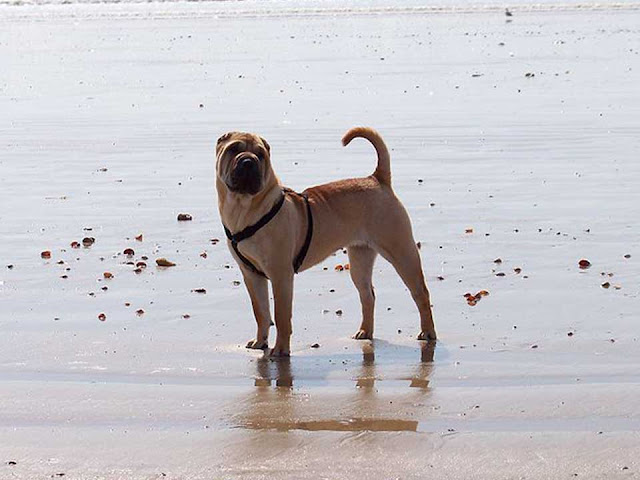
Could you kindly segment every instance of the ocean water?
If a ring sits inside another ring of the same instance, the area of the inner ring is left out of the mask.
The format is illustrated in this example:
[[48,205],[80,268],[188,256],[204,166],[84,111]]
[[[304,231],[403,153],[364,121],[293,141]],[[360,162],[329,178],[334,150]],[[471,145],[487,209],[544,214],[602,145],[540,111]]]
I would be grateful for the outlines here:
[[202,9],[204,5],[208,15],[233,15],[254,16],[273,15],[277,16],[300,15],[386,14],[421,13],[440,13],[491,12],[508,8],[513,11],[594,10],[640,9],[640,2],[633,0],[600,1],[566,0],[394,0],[377,0],[371,1],[357,0],[185,0],[0,0],[0,6],[23,6],[97,4],[112,5],[145,4],[196,4],[195,9]]

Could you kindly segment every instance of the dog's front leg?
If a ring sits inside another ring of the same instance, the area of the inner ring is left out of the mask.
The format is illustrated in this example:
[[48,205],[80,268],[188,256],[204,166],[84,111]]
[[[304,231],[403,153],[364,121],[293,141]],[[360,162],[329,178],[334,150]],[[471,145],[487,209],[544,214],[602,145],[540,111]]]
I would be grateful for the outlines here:
[[292,303],[294,276],[293,271],[278,275],[271,278],[275,305],[275,320],[277,332],[276,342],[274,347],[271,352],[272,356],[290,356],[290,339],[292,332],[291,318],[292,316]]
[[257,324],[257,331],[255,339],[251,340],[247,343],[246,348],[257,349],[264,349],[268,348],[268,339],[271,320],[268,291],[268,282],[266,278],[248,270],[242,266],[241,269],[246,287],[250,296],[251,301],[254,314]]

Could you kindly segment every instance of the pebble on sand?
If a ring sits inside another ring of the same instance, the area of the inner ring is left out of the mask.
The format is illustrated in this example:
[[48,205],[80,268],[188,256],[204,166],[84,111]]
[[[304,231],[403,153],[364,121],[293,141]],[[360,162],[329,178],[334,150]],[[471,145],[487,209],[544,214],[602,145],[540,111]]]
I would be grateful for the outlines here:
[[170,261],[165,258],[157,258],[156,261],[157,266],[162,267],[171,267],[176,266],[176,264]]

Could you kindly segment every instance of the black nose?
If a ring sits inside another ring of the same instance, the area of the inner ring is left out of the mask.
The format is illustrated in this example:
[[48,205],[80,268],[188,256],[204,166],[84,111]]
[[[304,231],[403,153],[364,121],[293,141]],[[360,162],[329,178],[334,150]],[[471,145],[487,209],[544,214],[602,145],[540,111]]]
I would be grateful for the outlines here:
[[250,158],[244,158],[238,162],[237,167],[238,171],[244,173],[251,173],[255,171],[256,171],[258,166],[256,161],[254,159]]

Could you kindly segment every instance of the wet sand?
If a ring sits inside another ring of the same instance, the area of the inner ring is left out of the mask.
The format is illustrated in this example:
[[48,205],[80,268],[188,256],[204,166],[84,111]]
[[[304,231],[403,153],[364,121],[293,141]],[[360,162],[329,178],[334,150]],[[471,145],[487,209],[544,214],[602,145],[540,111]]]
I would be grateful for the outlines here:
[[[636,478],[640,473],[640,360],[639,294],[640,142],[640,12],[631,4],[614,8],[516,9],[509,24],[499,7],[467,13],[385,12],[221,12],[234,6],[211,4],[62,5],[0,8],[0,89],[0,306],[0,478],[170,478],[574,478]],[[350,127],[362,123],[379,129],[392,151],[393,186],[411,215],[433,301],[439,340],[435,350],[414,340],[420,322],[409,295],[389,265],[379,259],[374,275],[377,297],[375,342],[350,340],[359,323],[360,304],[347,272],[333,271],[348,260],[342,252],[297,277],[291,360],[274,362],[242,347],[255,331],[248,298],[224,241],[215,201],[213,145],[219,134],[232,129],[256,130],[270,141],[276,173],[292,189],[373,171],[376,156],[365,141],[341,148],[339,138]],[[471,307],[462,295],[485,289],[491,293]],[[155,268],[158,256],[177,263],[173,268]],[[87,236],[97,239],[91,247],[70,248]],[[177,213],[191,213],[193,221],[177,222]],[[593,266],[582,271],[577,263],[585,257]],[[143,255],[149,267],[133,273]]]

